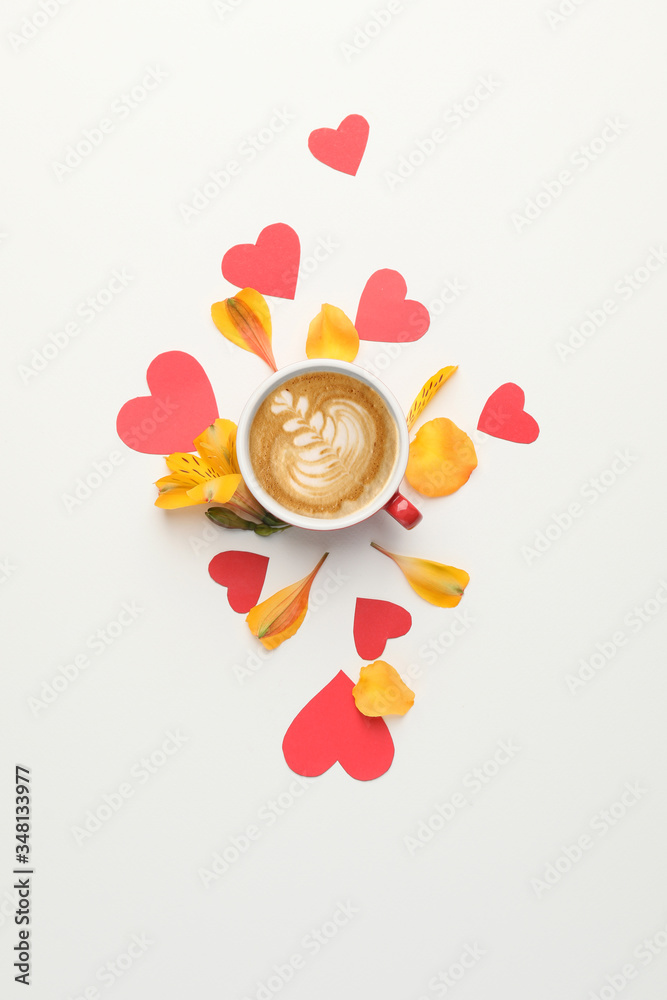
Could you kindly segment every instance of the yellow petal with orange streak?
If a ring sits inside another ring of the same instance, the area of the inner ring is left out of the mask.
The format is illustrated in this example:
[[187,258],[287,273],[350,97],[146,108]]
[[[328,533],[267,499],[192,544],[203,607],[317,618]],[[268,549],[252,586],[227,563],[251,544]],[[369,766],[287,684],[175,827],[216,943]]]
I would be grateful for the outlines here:
[[446,366],[440,370],[425,383],[415,399],[409,411],[406,419],[409,431],[411,429],[419,416],[429,401],[442,386],[447,379],[457,370],[458,366]]
[[275,648],[298,631],[307,613],[309,592],[316,575],[329,553],[325,553],[311,573],[301,580],[283,589],[251,609],[246,618],[250,631],[257,636],[267,649]]
[[206,480],[187,491],[187,496],[196,504],[214,502],[224,504],[232,498],[237,488],[242,481],[242,477],[236,473]]
[[327,358],[352,362],[356,358],[359,348],[359,336],[352,322],[340,308],[329,304],[323,304],[320,312],[310,323],[307,337],[306,354],[309,359],[320,358]]
[[392,559],[400,568],[413,590],[427,602],[440,607],[456,607],[460,601],[470,578],[466,571],[430,560],[393,554],[372,541],[370,545]]
[[371,717],[390,715],[405,715],[414,703],[415,695],[405,684],[394,667],[382,660],[378,660],[361,668],[359,680],[352,692],[356,706],[362,714]]
[[230,341],[240,347],[257,355],[269,365],[273,371],[277,370],[271,344],[271,320],[268,306],[263,296],[253,288],[244,288],[234,296],[211,305],[211,314],[213,321],[220,332]]
[[237,426],[232,420],[218,418],[195,439],[194,444],[202,460],[212,467],[217,475],[226,475],[239,472],[236,456],[235,445]]
[[466,483],[478,463],[474,445],[468,435],[447,418],[436,418],[423,425],[410,445],[406,477],[411,486],[424,496],[435,497],[450,495]]
[[155,483],[160,493],[155,501],[155,506],[164,509],[176,509],[188,506],[195,505],[198,501],[191,499],[188,495],[188,491],[191,487],[191,483],[184,484],[177,476],[173,475],[162,478]]

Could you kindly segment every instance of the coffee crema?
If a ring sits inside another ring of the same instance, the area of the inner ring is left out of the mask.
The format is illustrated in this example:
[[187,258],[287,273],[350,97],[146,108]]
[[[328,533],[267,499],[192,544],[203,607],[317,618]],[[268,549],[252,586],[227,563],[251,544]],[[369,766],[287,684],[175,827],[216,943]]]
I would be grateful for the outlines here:
[[261,403],[254,417],[249,434],[249,454],[254,473],[263,489],[282,506],[302,516],[318,518],[338,518],[357,512],[371,502],[387,484],[397,460],[399,437],[394,417],[378,393],[364,382],[345,374],[327,371],[298,374],[273,389]]

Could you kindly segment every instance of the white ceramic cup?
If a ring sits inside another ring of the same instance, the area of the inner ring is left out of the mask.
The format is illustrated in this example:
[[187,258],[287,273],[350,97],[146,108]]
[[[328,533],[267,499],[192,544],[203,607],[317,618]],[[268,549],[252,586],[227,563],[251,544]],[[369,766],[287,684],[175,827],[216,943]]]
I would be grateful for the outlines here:
[[[380,380],[360,367],[343,361],[328,359],[312,359],[282,368],[258,386],[245,405],[239,420],[236,442],[236,453],[241,474],[250,491],[270,514],[294,526],[315,530],[336,530],[357,524],[384,508],[407,529],[414,527],[422,518],[421,513],[397,491],[404,476],[409,454],[409,434],[404,414],[398,402],[390,391]],[[371,387],[381,398],[394,418],[398,436],[397,459],[391,474],[383,489],[365,507],[339,518],[320,518],[301,515],[283,506],[264,490],[254,473],[249,454],[249,434],[257,410],[266,397],[281,384],[295,376],[310,372],[332,372],[347,375]]]

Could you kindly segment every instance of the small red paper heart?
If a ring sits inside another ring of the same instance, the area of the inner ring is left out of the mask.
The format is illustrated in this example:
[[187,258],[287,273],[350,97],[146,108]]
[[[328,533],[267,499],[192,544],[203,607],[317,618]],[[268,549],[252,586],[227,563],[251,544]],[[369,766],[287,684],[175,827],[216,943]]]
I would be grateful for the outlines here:
[[513,383],[505,383],[492,393],[485,405],[479,419],[477,428],[489,435],[517,443],[532,443],[538,437],[540,429],[536,420],[524,411],[525,393],[519,386]]
[[327,128],[317,129],[310,133],[307,146],[315,158],[331,168],[355,176],[366,149],[369,132],[369,123],[362,115],[351,114],[342,121],[337,129]]
[[355,645],[358,655],[364,660],[375,660],[382,655],[388,639],[403,636],[410,630],[412,623],[412,616],[406,609],[392,602],[371,599],[357,598],[355,609],[353,632]]
[[299,713],[289,727],[283,741],[283,751],[287,764],[295,773],[310,777],[320,776],[338,761],[349,775],[358,780],[371,780],[384,774],[392,763],[394,752],[393,739],[382,717],[366,717],[357,709],[352,692],[355,683],[341,670]]
[[233,246],[224,255],[221,266],[223,276],[232,283],[240,287],[251,287],[263,294],[293,299],[297,282],[300,257],[300,243],[298,235],[289,225],[278,223],[267,226],[261,231],[255,244],[241,244]]
[[232,609],[239,613],[248,613],[258,602],[266,575],[269,558],[263,555],[245,551],[229,550],[216,554],[209,563],[209,572],[212,579],[217,583],[227,588],[227,599]]
[[428,329],[430,324],[429,312],[423,304],[415,300],[406,299],[407,286],[403,277],[399,272],[389,269],[382,269],[373,273],[366,283],[359,302],[355,324],[360,339],[370,341],[395,342],[403,343],[415,341],[422,337]]
[[146,379],[151,395],[134,398],[124,404],[117,416],[117,433],[127,446],[141,453],[166,455],[177,451],[190,452],[194,447],[193,442],[218,416],[218,408],[210,382],[202,366],[189,354],[178,351],[162,353],[152,361],[146,373]]

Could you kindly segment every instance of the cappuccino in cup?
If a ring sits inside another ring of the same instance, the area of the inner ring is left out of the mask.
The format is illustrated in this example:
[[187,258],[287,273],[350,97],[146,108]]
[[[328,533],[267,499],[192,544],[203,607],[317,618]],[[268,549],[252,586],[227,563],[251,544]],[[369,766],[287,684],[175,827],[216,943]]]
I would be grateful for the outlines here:
[[319,519],[344,518],[361,511],[383,492],[394,472],[399,454],[399,433],[395,418],[383,399],[367,382],[339,371],[311,370],[294,376],[280,383],[267,394],[256,411],[248,432],[248,454],[254,475],[264,491],[286,509],[304,517]]

